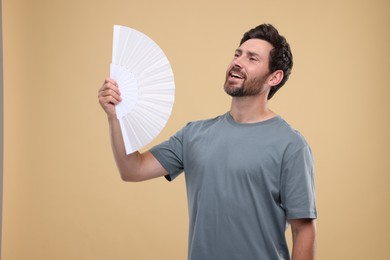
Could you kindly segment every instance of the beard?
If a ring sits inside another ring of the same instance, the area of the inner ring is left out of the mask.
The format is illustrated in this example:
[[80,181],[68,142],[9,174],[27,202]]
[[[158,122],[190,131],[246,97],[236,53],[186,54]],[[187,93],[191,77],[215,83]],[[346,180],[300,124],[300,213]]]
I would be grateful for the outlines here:
[[251,79],[245,78],[240,85],[232,84],[229,81],[229,72],[228,74],[224,85],[224,89],[227,94],[233,97],[245,97],[254,96],[258,95],[262,93],[264,89],[265,78],[258,77],[252,78]]

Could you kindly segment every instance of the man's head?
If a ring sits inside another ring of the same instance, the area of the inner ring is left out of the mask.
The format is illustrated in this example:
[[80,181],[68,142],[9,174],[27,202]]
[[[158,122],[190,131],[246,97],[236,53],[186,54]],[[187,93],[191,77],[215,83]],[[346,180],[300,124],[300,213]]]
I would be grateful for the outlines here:
[[269,100],[285,83],[288,79],[292,69],[293,65],[293,57],[288,43],[284,37],[280,35],[276,28],[269,24],[262,24],[250,30],[244,34],[240,42],[240,45],[247,41],[251,39],[258,39],[266,41],[272,45],[273,47],[269,54],[269,68],[270,74],[278,70],[283,70],[283,77],[279,84],[272,86],[268,95]]
[[271,73],[269,69],[269,54],[274,47],[267,41],[258,39],[249,39],[242,44],[235,50],[234,57],[227,69],[226,78],[224,88],[226,93],[233,97],[241,98],[242,97],[261,96],[267,98],[272,87],[280,83],[283,78],[283,72],[280,70]]

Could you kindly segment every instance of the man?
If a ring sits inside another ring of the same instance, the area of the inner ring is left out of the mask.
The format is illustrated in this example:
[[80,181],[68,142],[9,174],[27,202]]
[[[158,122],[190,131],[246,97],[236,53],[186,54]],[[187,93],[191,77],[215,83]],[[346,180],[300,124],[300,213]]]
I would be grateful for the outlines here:
[[142,154],[138,152],[126,155],[119,124],[116,118],[114,105],[121,101],[120,95],[116,82],[107,78],[99,92],[99,102],[107,114],[109,123],[114,156],[122,179],[126,181],[142,181],[162,176],[170,181],[185,171],[190,221],[188,259],[193,260],[247,260],[290,259],[285,237],[285,230],[287,222],[291,225],[293,245],[292,260],[314,259],[315,243],[315,220],[317,216],[315,201],[312,154],[309,146],[303,137],[270,109],[267,102],[288,79],[293,65],[292,56],[289,45],[272,25],[263,24],[245,33],[227,70],[224,89],[232,98],[230,111],[213,119],[191,122],[167,141]]

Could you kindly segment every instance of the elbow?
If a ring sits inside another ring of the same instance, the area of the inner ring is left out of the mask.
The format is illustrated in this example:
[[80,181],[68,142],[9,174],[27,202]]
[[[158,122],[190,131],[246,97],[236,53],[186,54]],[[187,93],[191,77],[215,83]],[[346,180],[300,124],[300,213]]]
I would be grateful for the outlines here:
[[122,181],[127,182],[134,182],[131,177],[130,179],[128,176],[121,174],[120,173],[120,177]]
[[142,180],[139,175],[135,174],[131,174],[127,172],[124,172],[120,171],[119,174],[120,172],[120,177],[122,181],[127,182],[141,182]]

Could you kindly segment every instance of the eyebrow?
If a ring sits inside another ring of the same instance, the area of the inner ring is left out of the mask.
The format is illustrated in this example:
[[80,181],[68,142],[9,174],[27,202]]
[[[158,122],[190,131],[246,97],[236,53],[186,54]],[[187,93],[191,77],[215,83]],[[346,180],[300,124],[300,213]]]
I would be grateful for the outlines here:
[[[246,52],[249,56],[253,56],[260,57],[260,55],[258,53],[250,51],[246,51]],[[235,52],[240,53],[238,54],[242,54],[244,52],[243,50],[238,48]]]

